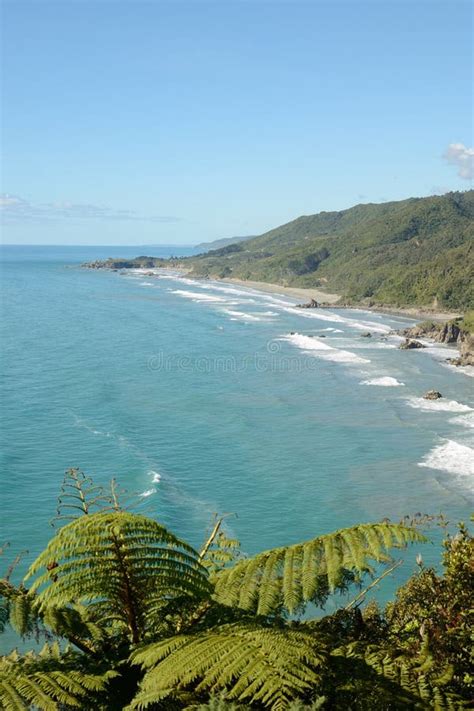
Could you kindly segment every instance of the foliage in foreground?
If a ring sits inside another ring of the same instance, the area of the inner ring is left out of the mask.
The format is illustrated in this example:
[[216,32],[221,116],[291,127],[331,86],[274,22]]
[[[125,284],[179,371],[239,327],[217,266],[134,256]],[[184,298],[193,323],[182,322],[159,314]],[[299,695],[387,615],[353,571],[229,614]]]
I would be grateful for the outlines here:
[[290,710],[462,709],[473,699],[472,652],[474,569],[474,540],[465,527],[445,543],[443,576],[422,565],[384,612],[369,604],[363,607],[367,589],[335,614],[309,619],[310,608],[376,574],[376,565],[394,566],[388,551],[425,540],[414,525],[385,522],[361,525],[317,537],[302,544],[274,549],[246,559],[225,535],[219,519],[202,550],[198,552],[154,520],[122,509],[113,486],[111,497],[101,495],[81,473],[73,469],[66,475],[60,515],[73,514],[31,566],[21,586],[12,585],[9,572],[0,583],[0,617],[25,637],[44,638],[47,643],[39,654],[9,654],[0,661],[0,710],[13,711],[35,708],[50,711],[78,708],[111,711],[196,709],[216,711],[247,709]]

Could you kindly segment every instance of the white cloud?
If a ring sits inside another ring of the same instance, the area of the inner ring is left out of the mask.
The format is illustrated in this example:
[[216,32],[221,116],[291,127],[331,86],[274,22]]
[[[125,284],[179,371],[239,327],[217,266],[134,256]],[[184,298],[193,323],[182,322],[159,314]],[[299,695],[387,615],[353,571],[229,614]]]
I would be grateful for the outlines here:
[[0,214],[5,222],[14,222],[54,220],[70,220],[85,219],[127,221],[142,221],[167,223],[180,221],[180,218],[172,216],[142,215],[132,210],[124,209],[118,209],[90,204],[83,204],[68,202],[32,203],[18,196],[6,194],[0,194]]
[[463,143],[451,143],[447,148],[443,156],[446,161],[451,164],[457,166],[459,178],[470,180],[474,177],[474,149],[466,147]]

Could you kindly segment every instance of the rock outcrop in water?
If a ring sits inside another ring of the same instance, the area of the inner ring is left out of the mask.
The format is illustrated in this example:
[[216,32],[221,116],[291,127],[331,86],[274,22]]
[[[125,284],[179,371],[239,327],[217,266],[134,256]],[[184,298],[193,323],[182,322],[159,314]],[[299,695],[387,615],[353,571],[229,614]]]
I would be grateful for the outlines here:
[[457,358],[449,359],[452,364],[464,366],[474,366],[474,337],[471,311],[465,317],[442,323],[430,321],[423,322],[413,327],[402,330],[399,334],[406,337],[407,341],[412,338],[423,337],[428,338],[439,343],[452,344],[456,344],[461,354]]
[[425,348],[427,347],[418,341],[407,338],[406,338],[404,342],[400,344],[399,349],[405,350],[414,349],[420,349]]
[[425,395],[423,395],[423,399],[430,400],[435,400],[439,399],[443,397],[441,393],[438,391],[434,390],[430,390],[425,393]]
[[302,308],[307,309],[318,308],[319,306],[318,302],[313,298],[311,298],[309,302],[302,304],[298,304],[297,303],[296,308]]
[[454,343],[458,340],[461,329],[455,322],[439,323],[427,321],[403,330],[400,333],[410,338],[425,337],[429,338],[437,342],[444,343]]

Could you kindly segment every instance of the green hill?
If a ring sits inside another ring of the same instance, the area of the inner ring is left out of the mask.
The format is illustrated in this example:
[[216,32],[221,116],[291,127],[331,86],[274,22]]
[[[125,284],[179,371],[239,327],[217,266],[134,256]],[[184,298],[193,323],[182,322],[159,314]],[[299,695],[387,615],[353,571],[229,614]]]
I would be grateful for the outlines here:
[[219,249],[228,245],[241,242],[246,241],[255,237],[255,235],[251,235],[247,236],[236,236],[227,238],[223,238],[219,239],[209,242],[204,242],[196,245],[197,249],[204,251]]
[[191,266],[195,275],[206,276],[231,277],[305,287],[322,287],[343,295],[344,300],[355,302],[366,301],[396,305],[436,306],[462,310],[474,307],[474,190],[380,204],[358,205],[347,210],[304,216],[243,243],[232,244],[209,253],[186,259],[186,266]]

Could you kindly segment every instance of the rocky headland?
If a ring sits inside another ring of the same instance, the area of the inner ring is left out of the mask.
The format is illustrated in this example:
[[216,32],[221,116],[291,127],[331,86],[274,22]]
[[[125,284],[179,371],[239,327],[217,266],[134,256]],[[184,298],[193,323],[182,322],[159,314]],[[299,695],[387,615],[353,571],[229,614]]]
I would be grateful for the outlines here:
[[439,343],[450,344],[455,344],[459,350],[459,356],[450,360],[451,364],[463,366],[474,366],[474,316],[473,312],[468,312],[464,317],[451,320],[447,322],[441,323],[433,321],[425,321],[414,326],[400,331],[399,334],[406,337],[406,343],[413,342],[411,339],[422,338],[426,338]]

